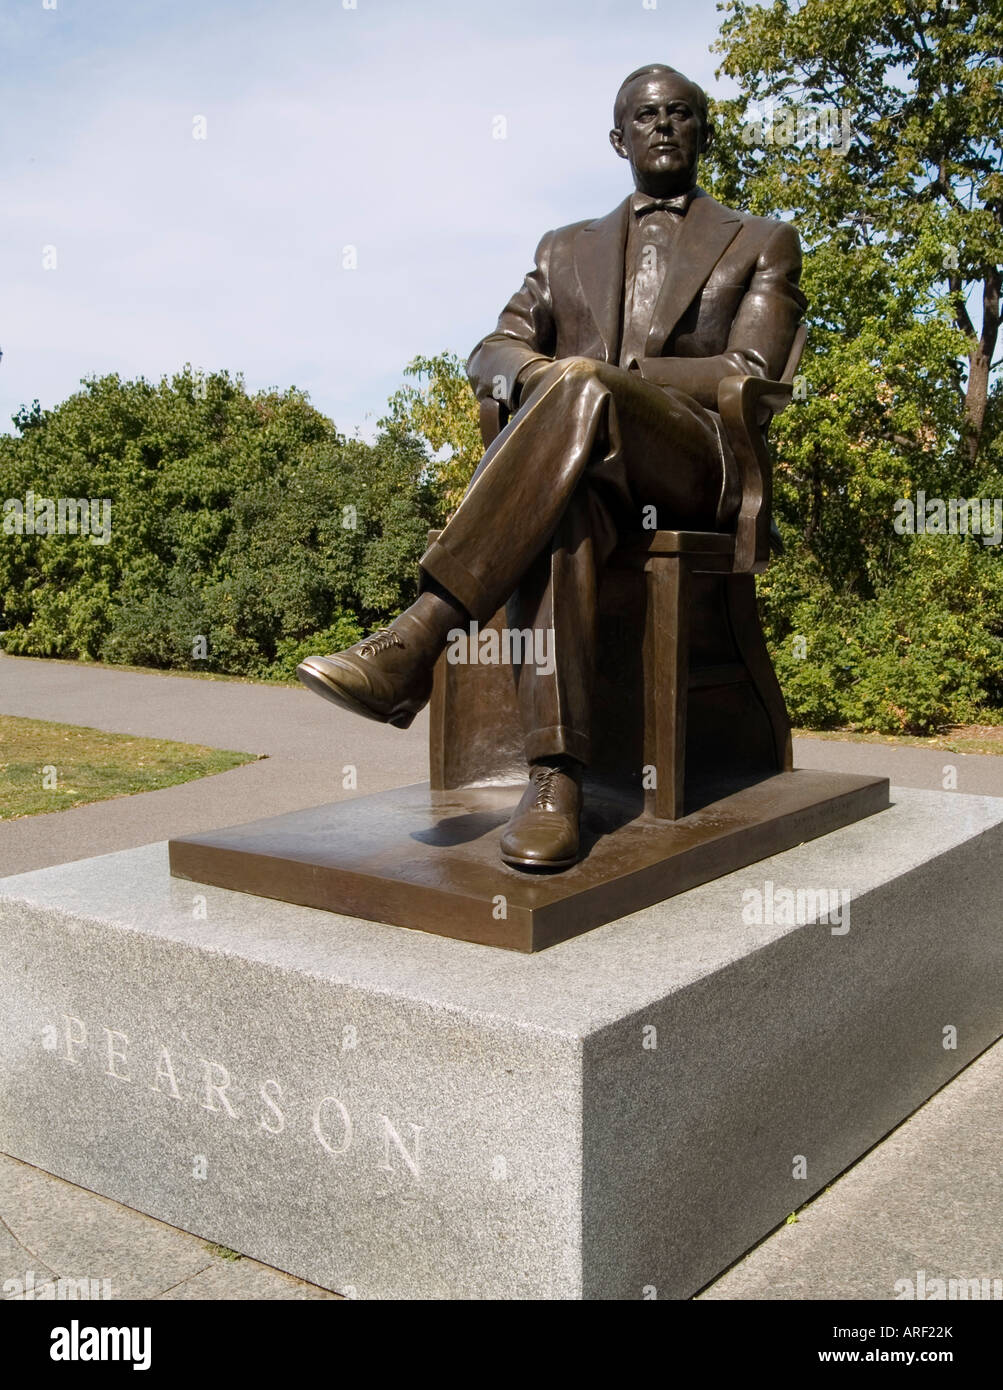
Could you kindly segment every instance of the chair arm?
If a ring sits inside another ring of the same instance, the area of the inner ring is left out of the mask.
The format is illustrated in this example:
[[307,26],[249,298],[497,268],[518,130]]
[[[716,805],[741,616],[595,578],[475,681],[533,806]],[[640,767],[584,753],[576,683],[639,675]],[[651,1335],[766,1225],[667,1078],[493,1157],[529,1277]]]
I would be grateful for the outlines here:
[[793,392],[793,384],[789,382],[775,381],[754,377],[743,379],[748,383],[744,388],[757,407],[767,406],[772,416],[781,413],[791,401]]
[[769,558],[770,544],[772,491],[772,467],[763,431],[771,416],[786,407],[792,396],[792,384],[746,375],[723,378],[718,387],[718,411],[738,466],[741,491],[741,501],[736,529],[735,572],[753,573],[765,571]]

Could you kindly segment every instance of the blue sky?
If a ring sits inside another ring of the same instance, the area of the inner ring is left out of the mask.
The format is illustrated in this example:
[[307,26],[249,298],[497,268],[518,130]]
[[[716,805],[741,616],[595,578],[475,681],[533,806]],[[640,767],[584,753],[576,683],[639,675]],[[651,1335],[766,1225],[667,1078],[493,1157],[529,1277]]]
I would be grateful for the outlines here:
[[[202,0],[54,0],[5,1],[0,23],[0,63],[7,118],[0,133],[3,167],[0,430],[22,403],[58,404],[92,373],[156,379],[184,365],[243,372],[250,388],[297,385],[345,431],[369,434],[410,357],[450,349],[465,354],[488,329],[530,265],[538,237],[550,227],[607,212],[630,190],[629,171],[607,145],[613,95],[624,74],[647,61],[667,61],[722,96],[734,88],[714,80],[713,42],[720,17],[712,0],[546,0],[362,0],[353,11],[340,0]],[[358,269],[342,269],[344,246],[357,247]],[[55,247],[57,268],[43,270],[44,247]],[[507,139],[491,137],[498,116],[506,119]],[[193,140],[193,122],[202,116],[207,138]]]

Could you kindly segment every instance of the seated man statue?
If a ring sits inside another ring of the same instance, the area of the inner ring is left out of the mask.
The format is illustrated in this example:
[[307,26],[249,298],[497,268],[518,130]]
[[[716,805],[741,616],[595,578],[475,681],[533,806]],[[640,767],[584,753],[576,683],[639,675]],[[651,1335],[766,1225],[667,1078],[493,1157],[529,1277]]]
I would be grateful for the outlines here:
[[673,68],[656,63],[628,75],[616,96],[611,144],[631,166],[636,191],[607,216],[548,232],[538,246],[535,266],[501,314],[497,328],[472,351],[467,370],[479,400],[498,400],[511,418],[487,449],[455,514],[421,559],[420,597],[386,629],[343,652],[305,659],[297,672],[309,689],[358,714],[405,729],[431,696],[433,667],[455,629],[488,622],[505,601],[513,628],[547,631],[552,650],[545,667],[528,661],[515,670],[530,781],[500,840],[503,862],[521,868],[566,868],[577,859],[583,770],[590,760],[590,708],[597,644],[597,591],[602,569],[621,537],[645,526],[706,531],[732,529],[740,501],[736,463],[716,409],[719,382],[729,375],[779,376],[806,303],[798,287],[801,259],[798,235],[789,224],[728,209],[696,186],[698,160],[711,138],[705,93]]

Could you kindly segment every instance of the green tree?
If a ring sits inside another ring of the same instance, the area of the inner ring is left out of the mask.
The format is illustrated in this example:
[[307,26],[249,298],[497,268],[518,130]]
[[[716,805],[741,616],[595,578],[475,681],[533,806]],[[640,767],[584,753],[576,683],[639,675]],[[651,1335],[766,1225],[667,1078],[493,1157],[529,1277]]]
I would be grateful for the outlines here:
[[387,416],[379,422],[391,434],[417,435],[427,442],[429,450],[428,468],[431,481],[441,495],[444,509],[443,521],[459,504],[471,476],[483,453],[479,424],[478,406],[466,375],[464,362],[454,354],[443,352],[433,357],[418,356],[405,367],[403,375],[417,379],[418,385],[405,384],[389,399]]
[[291,675],[300,646],[342,647],[411,601],[416,585],[416,563],[441,504],[426,475],[426,452],[421,442],[399,430],[371,445],[345,440],[300,391],[247,393],[241,381],[219,372],[203,379],[188,369],[156,385],[109,376],[84,382],[84,389],[52,411],[22,410],[16,419],[21,437],[0,437],[2,496],[110,498],[112,519],[110,543],[96,546],[88,535],[5,535],[0,551],[0,645],[13,654],[74,657],[265,676]]
[[712,107],[718,136],[707,161],[714,194],[756,212],[795,220],[805,247],[804,288],[809,300],[809,344],[800,371],[808,391],[774,425],[775,509],[788,550],[764,577],[759,594],[791,712],[808,723],[858,723],[884,729],[927,730],[1001,702],[1003,599],[998,552],[976,538],[898,536],[892,526],[896,500],[916,495],[1000,497],[999,386],[990,372],[998,335],[1003,236],[1001,141],[1003,102],[998,77],[1002,11],[963,0],[921,6],[902,0],[806,0],[761,6],[730,0],[716,47],[741,93]]
[[[747,130],[748,108],[847,112],[854,138],[823,148],[783,126],[784,141],[760,145],[756,139],[729,139],[721,173],[731,190],[755,197],[764,211],[785,210],[795,216],[811,247],[825,243],[856,272],[901,262],[898,290],[911,282],[921,290],[924,311],[955,323],[967,366],[966,381],[957,372],[953,383],[963,396],[963,442],[970,461],[977,456],[988,404],[993,358],[998,342],[1003,271],[1003,89],[999,62],[1003,49],[1003,7],[983,0],[777,0],[767,7],[729,0],[716,49],[724,55],[721,70],[739,82],[741,96],[717,105],[718,121],[730,131]],[[980,325],[973,323],[967,304],[974,293],[980,302]],[[842,288],[866,288],[863,276]]]

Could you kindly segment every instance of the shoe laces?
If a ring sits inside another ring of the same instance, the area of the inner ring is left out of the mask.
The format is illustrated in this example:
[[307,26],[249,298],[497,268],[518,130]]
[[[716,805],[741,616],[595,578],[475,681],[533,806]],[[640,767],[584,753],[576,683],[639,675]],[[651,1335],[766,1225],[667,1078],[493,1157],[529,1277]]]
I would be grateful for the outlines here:
[[556,799],[555,794],[559,778],[567,775],[561,768],[546,764],[534,766],[532,776],[536,788],[535,807],[539,809],[556,809]]
[[392,629],[385,629],[375,632],[359,649],[359,655],[364,657],[375,655],[392,647],[404,648],[404,643],[396,631]]

